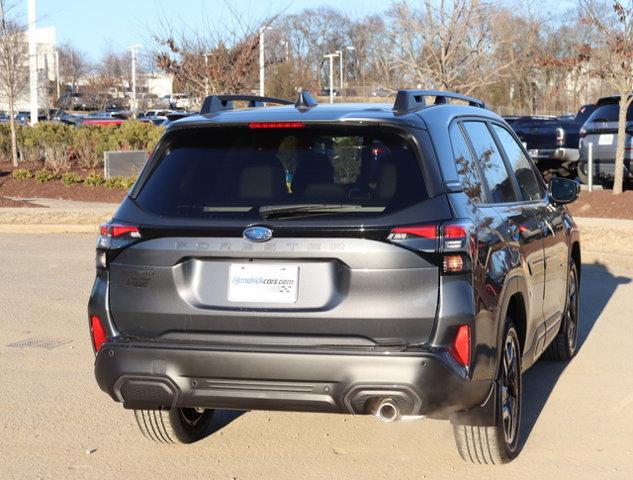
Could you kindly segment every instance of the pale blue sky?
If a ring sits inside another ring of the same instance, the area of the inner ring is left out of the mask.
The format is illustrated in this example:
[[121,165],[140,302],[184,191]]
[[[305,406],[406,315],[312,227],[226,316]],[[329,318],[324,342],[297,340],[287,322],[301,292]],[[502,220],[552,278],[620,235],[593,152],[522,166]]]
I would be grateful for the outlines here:
[[[57,40],[58,44],[69,42],[86,54],[91,61],[97,60],[108,47],[119,50],[138,43],[148,42],[148,30],[158,30],[161,18],[175,17],[192,29],[199,29],[206,25],[211,28],[219,22],[232,22],[234,18],[230,11],[231,9],[244,18],[244,23],[253,23],[277,12],[296,13],[306,8],[325,5],[340,9],[353,16],[383,12],[390,4],[390,0],[125,0],[37,0],[37,10],[38,26],[56,26]],[[17,10],[21,12],[21,20],[26,20],[26,0],[18,0]],[[230,10],[226,4],[232,5]]]

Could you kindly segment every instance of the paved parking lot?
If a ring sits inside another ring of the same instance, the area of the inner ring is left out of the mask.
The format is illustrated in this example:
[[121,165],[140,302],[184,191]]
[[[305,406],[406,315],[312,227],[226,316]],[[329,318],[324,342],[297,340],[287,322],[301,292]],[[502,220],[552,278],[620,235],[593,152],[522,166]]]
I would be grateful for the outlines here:
[[[581,350],[570,365],[540,362],[526,374],[523,431],[528,435],[522,454],[513,464],[503,467],[474,467],[461,462],[454,447],[452,431],[448,422],[428,421],[419,423],[383,424],[370,417],[260,412],[237,413],[223,412],[215,435],[188,448],[149,444],[138,432],[132,416],[98,389],[92,374],[93,355],[89,342],[85,309],[93,277],[94,236],[39,235],[0,235],[0,479],[149,478],[191,479],[196,478],[229,479],[365,478],[428,479],[457,478],[586,479],[630,479],[633,459],[633,376],[631,372],[633,289],[633,273],[594,265],[583,265]],[[36,339],[13,346],[7,345],[29,339]]]

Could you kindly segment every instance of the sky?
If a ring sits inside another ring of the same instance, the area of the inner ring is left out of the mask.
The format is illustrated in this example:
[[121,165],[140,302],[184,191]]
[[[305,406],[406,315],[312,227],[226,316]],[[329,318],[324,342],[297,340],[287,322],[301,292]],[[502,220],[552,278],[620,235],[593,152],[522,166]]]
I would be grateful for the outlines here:
[[[184,25],[193,30],[199,30],[206,26],[211,28],[219,22],[230,23],[235,22],[235,12],[244,24],[254,24],[275,13],[296,13],[306,8],[325,6],[336,8],[352,16],[361,16],[385,11],[391,2],[387,0],[36,0],[37,22],[40,27],[55,26],[58,45],[68,42],[86,55],[89,61],[96,62],[107,49],[120,50],[138,44],[151,44],[151,32],[161,31],[161,20],[172,19],[179,25]],[[26,23],[27,0],[14,0],[15,6],[13,13]],[[552,6],[547,0],[528,0],[534,5],[538,3]],[[570,0],[564,0],[553,5],[569,5]]]
[[[220,22],[233,22],[234,18],[231,9],[244,19],[244,23],[254,23],[274,13],[296,13],[306,8],[324,5],[337,8],[353,16],[384,11],[390,3],[386,0],[204,0],[36,0],[36,15],[38,27],[55,26],[58,45],[68,42],[87,55],[89,61],[96,61],[109,48],[120,50],[136,44],[148,44],[150,32],[160,30],[161,19],[177,19],[177,24],[183,24],[194,30]],[[13,11],[26,24],[27,0],[20,0]]]

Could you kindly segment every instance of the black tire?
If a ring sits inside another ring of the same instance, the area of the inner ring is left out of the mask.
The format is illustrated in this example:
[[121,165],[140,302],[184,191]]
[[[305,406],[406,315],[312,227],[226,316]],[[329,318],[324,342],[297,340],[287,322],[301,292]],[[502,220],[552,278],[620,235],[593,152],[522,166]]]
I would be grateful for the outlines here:
[[582,184],[588,185],[588,166],[587,162],[579,162],[578,165],[577,172],[578,178]]
[[454,425],[454,434],[457,448],[463,460],[479,464],[500,464],[507,463],[514,459],[518,453],[520,444],[521,402],[522,390],[520,342],[512,319],[508,318],[502,342],[500,365],[497,380],[496,410],[497,426]]
[[569,268],[569,272],[567,292],[567,298],[565,310],[558,334],[543,354],[543,358],[547,360],[558,361],[569,361],[574,357],[577,351],[579,324],[579,281],[577,267],[574,261],[572,261]]
[[213,431],[213,424],[214,410],[210,409],[178,408],[167,410],[135,410],[134,414],[138,427],[146,438],[159,443],[176,444],[187,444],[195,442],[209,436]]

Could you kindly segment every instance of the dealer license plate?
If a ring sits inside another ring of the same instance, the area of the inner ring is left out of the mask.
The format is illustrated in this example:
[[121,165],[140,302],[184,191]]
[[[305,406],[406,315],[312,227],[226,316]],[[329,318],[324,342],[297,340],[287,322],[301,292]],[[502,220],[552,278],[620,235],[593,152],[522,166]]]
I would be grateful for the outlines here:
[[228,301],[243,303],[296,303],[298,295],[298,287],[299,267],[291,265],[236,264],[231,264],[229,269],[228,288]]

